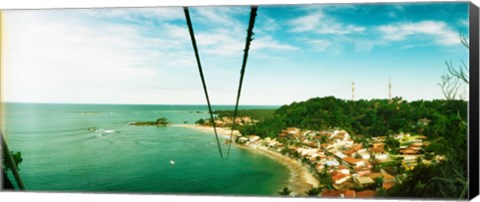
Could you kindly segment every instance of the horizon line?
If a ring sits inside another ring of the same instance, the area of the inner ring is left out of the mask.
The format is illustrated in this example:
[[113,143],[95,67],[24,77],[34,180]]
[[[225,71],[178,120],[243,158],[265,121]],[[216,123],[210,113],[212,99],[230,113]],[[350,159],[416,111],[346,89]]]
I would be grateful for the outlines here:
[[[0,104],[10,103],[29,104],[71,104],[82,105],[80,104],[89,105],[183,105],[188,106],[203,105],[207,106],[207,103],[106,103],[84,102],[45,102],[39,101],[41,102],[29,101],[0,101]],[[285,105],[289,105],[293,103],[305,102],[306,101],[317,98],[324,98],[331,97],[345,101],[359,101],[364,100],[362,101],[383,100],[389,100],[389,98],[365,98],[347,99],[338,97],[331,95],[326,96],[319,96],[311,97],[307,99],[303,100],[294,100],[288,103],[278,104],[239,104],[239,106],[275,106],[279,107]],[[398,99],[403,100],[408,102],[421,101],[426,101],[447,100],[442,98],[436,98],[414,99],[415,100],[406,99],[400,96],[395,96],[390,99]],[[218,104],[212,104],[212,106],[235,106],[235,104],[229,104],[222,103]],[[455,99],[458,100],[462,100],[467,102],[470,100],[467,98],[465,99]]]
[[[203,103],[185,103],[181,104],[163,103],[95,103],[91,102],[85,103],[65,102],[42,102],[22,101],[1,101],[0,104],[14,103],[17,104],[62,104],[83,105],[176,105],[195,106],[199,106],[199,105],[203,106],[203,105],[207,106],[209,104]],[[286,104],[239,104],[239,106],[281,106]],[[235,106],[235,104],[212,104],[212,106]]]

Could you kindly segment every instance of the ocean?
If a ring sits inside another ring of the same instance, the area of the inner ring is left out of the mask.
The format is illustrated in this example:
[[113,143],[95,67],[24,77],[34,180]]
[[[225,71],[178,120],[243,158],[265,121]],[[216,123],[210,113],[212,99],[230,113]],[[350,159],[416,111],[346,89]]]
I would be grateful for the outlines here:
[[[154,121],[158,118],[165,117],[173,124],[193,123],[200,118],[209,118],[207,106],[181,105],[108,105],[86,104],[44,104],[6,103],[3,130],[11,151],[21,151],[23,160],[20,166],[20,173],[28,191],[67,192],[132,193],[188,194],[203,195],[275,195],[277,190],[287,186],[289,175],[288,168],[264,155],[232,146],[229,159],[222,162],[218,150],[214,135],[193,129],[175,126],[158,127],[152,126],[132,126],[127,123],[139,121]],[[271,106],[244,106],[240,108],[276,108]],[[234,106],[214,106],[214,109],[232,109]],[[223,143],[225,138],[219,137],[225,154],[227,146]]]

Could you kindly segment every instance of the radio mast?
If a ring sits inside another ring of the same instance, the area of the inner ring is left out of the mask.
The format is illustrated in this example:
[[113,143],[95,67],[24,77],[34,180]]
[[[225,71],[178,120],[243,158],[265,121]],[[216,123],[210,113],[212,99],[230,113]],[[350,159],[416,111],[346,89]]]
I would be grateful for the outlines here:
[[389,89],[389,95],[388,96],[390,101],[391,99],[391,93],[392,87],[391,83],[391,79],[389,76],[389,81],[388,85]]
[[356,82],[352,81],[352,100],[356,99],[355,98],[355,83]]

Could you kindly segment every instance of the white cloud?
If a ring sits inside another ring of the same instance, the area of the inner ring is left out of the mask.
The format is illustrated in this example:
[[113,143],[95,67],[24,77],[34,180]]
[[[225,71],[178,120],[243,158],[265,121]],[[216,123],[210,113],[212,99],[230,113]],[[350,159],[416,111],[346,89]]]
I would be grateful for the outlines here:
[[469,27],[469,20],[467,19],[462,19],[457,22],[460,24],[460,25],[465,27]]
[[[443,46],[458,45],[460,42],[458,33],[445,22],[432,20],[427,20],[416,22],[401,22],[389,24],[372,26],[367,26],[341,21],[329,12],[335,10],[324,7],[318,6],[316,7],[311,7],[299,10],[307,14],[293,19],[286,23],[292,28],[289,31],[300,36],[305,33],[309,39],[303,41],[315,51],[324,52],[326,50],[338,52],[344,48],[352,47],[357,51],[371,51],[374,47],[388,45],[396,41],[416,41],[429,42]],[[393,10],[384,14],[390,18],[397,18],[399,12],[403,12],[405,8],[401,4],[393,5]],[[466,25],[467,20],[460,20],[457,24]],[[357,9],[353,6],[351,9]]]
[[320,20],[324,17],[323,13],[317,13],[308,15],[295,19],[292,20],[288,23],[294,28],[290,31],[295,32],[301,32],[310,31],[315,29],[316,25],[320,24]]
[[[339,35],[329,36],[325,39],[319,40],[315,38],[310,38],[310,40],[305,40],[314,50],[322,52],[328,49],[331,52],[337,52],[341,51],[342,47],[353,47],[355,51],[367,52],[371,51],[374,47],[391,45],[392,42],[401,41],[421,41],[425,43],[417,44],[419,43],[403,45],[399,48],[410,48],[422,45],[426,45],[430,42],[444,46],[456,45],[460,44],[459,34],[449,27],[445,22],[441,21],[425,20],[426,21],[395,23],[368,28],[368,32],[365,32],[360,35]],[[382,39],[372,39],[372,37],[365,38],[366,35],[377,36]],[[335,46],[335,50],[331,48]]]
[[[84,100],[90,98],[90,102],[106,97],[111,102],[130,102],[126,100],[115,99],[129,96],[111,93],[123,89],[128,90],[133,83],[152,81],[163,82],[161,80],[175,73],[174,68],[192,67],[195,63],[188,45],[189,41],[173,40],[177,34],[173,34],[170,38],[162,37],[146,37],[139,31],[139,27],[110,23],[101,25],[78,18],[70,16],[60,19],[53,18],[44,12],[28,11],[12,11],[5,14],[5,78],[5,99],[9,101],[21,101],[60,102],[83,94],[83,97],[78,100]],[[89,94],[102,94],[111,96],[90,97]],[[167,29],[174,32],[181,32],[175,29]],[[101,86],[111,86],[105,89]]]
[[233,56],[235,55],[240,56],[242,50],[245,43],[241,40],[245,37],[240,37],[236,34],[232,34],[229,30],[225,29],[218,29],[212,32],[200,32],[196,33],[197,42],[199,46],[200,52],[204,54],[209,54],[217,56]]
[[[128,9],[87,10],[17,11],[10,11],[5,14],[6,32],[5,57],[4,98],[8,101],[38,102],[123,103],[204,103],[204,98],[202,92],[187,26],[179,20],[184,18],[182,10]],[[194,24],[197,41],[205,68],[206,78],[216,77],[221,79],[208,80],[210,94],[214,103],[227,103],[234,98],[235,82],[229,83],[224,81],[237,79],[237,68],[234,73],[227,68],[241,60],[245,43],[247,21],[230,23],[224,26],[220,19],[211,26],[204,25],[199,17]],[[279,42],[265,33],[257,33],[252,44],[252,51],[263,50],[296,50],[293,46]],[[238,7],[225,13],[224,19],[231,18],[235,21]],[[208,21],[207,17],[216,18],[209,11],[202,13],[204,21]],[[259,51],[259,55],[268,56],[269,52]]]
[[194,29],[196,24],[201,24],[206,27],[212,27],[215,29],[219,28],[226,29],[230,30],[231,32],[242,33],[247,28],[248,22],[248,17],[245,17],[246,20],[243,22],[236,17],[241,16],[248,16],[249,12],[248,7],[196,7],[191,9],[191,17],[193,20]]
[[[210,29],[200,29],[195,32],[200,51],[203,53],[217,56],[232,57],[230,56],[239,57],[243,56],[243,51],[245,44],[246,30],[248,25],[249,15],[249,9],[246,7],[202,7],[193,10],[191,17],[195,19],[194,26],[199,23],[203,27],[210,27]],[[272,38],[267,31],[277,30],[275,20],[268,18],[263,18],[271,26],[259,28],[257,23],[253,30],[255,34],[251,45],[252,51],[268,49],[271,50],[296,50],[296,48],[291,45],[284,43],[282,43]],[[239,20],[239,17],[244,20]]]
[[392,12],[388,12],[387,16],[391,18],[396,18],[397,16],[397,14],[395,12],[391,11]]
[[458,33],[449,28],[445,22],[441,21],[426,20],[424,21],[416,22],[400,23],[389,25],[378,26],[378,29],[382,35],[383,38],[389,41],[401,41],[405,40],[410,37],[423,37],[432,38],[437,43],[441,45],[456,45],[460,43]]
[[367,28],[363,26],[359,26],[351,24],[344,24],[339,22],[333,17],[326,14],[320,9],[316,9],[304,16],[291,20],[288,24],[292,27],[291,32],[304,32],[309,31],[320,34],[344,34],[361,33]]
[[263,27],[264,30],[269,31],[275,31],[279,29],[280,27],[277,22],[277,21],[271,18],[263,16],[258,16],[257,18],[259,19],[263,17],[264,21],[265,21]]
[[[241,57],[243,54],[243,50],[245,46],[245,42],[246,32],[242,33],[243,34],[240,38],[238,34],[233,33],[228,30],[224,29],[219,29],[213,32],[201,32],[196,35],[199,46],[200,51],[204,54],[208,54],[216,56],[224,56],[228,57],[232,56],[237,57]],[[256,51],[268,49],[269,50],[281,50],[292,51],[297,49],[296,47],[286,44],[277,41],[268,35],[260,35],[251,42],[251,47],[252,51]]]
[[397,3],[399,4],[393,4],[393,8],[398,11],[403,11],[401,12],[405,11],[405,4]]
[[[75,10],[76,13],[93,18],[100,18],[121,19],[142,24],[148,22],[148,19],[153,19],[161,21],[181,20],[185,19],[183,11],[181,7],[165,7],[161,8],[124,8],[120,9],[116,8],[95,9],[91,9]],[[140,15],[143,19],[138,18]]]
[[260,50],[263,49],[267,49],[285,51],[291,51],[298,50],[298,48],[288,44],[283,44],[275,40],[270,36],[269,35],[265,35],[254,39],[251,44],[252,51]]
[[312,46],[316,50],[322,52],[326,50],[331,44],[331,42],[330,41],[322,40],[311,40],[310,42]]

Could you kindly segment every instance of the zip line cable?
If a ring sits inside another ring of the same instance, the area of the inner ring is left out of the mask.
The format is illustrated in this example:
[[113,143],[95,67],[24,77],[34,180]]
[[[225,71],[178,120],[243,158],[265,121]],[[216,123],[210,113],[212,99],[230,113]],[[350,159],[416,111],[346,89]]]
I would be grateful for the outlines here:
[[211,120],[215,135],[218,147],[219,152],[222,159],[223,161],[223,154],[221,148],[220,142],[218,136],[212,110],[210,102],[206,84],[203,72],[197,47],[193,29],[192,24],[189,13],[188,7],[184,7],[185,19],[186,17],[187,24],[189,31],[191,40],[195,55],[199,72],[201,78],[204,91],[207,102],[210,115],[210,120]]
[[22,179],[19,174],[17,166],[11,154],[7,144],[3,136],[3,133],[0,131],[1,140],[2,144],[3,153],[5,156],[7,162],[3,162],[4,164],[7,163],[11,165],[11,169],[18,186],[20,190],[25,190],[25,186]]
[[247,34],[245,46],[243,59],[242,66],[240,74],[240,79],[237,94],[236,102],[233,117],[233,123],[231,129],[230,140],[230,144],[228,145],[227,156],[226,158],[228,159],[232,142],[233,136],[233,132],[235,128],[239,102],[240,98],[243,81],[246,66],[248,58],[248,53],[250,46],[252,40],[253,40],[252,36],[254,35],[253,31],[256,15],[258,8],[257,6],[252,6],[251,9],[249,24],[247,31]]

